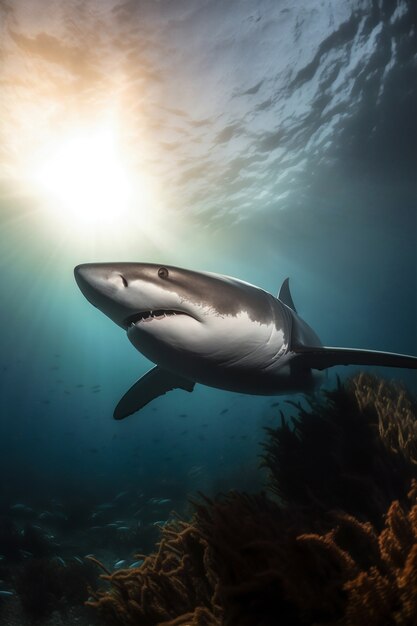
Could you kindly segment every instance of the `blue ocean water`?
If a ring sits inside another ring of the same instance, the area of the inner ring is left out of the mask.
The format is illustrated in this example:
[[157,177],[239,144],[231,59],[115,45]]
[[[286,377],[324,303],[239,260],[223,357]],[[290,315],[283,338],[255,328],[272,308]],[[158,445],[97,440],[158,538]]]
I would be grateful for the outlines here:
[[[297,312],[313,327],[325,345],[365,348],[417,355],[416,16],[412,1],[286,2],[234,2],[203,1],[54,3],[52,12],[14,0],[2,6],[2,103],[0,206],[1,300],[0,317],[0,515],[41,522],[39,515],[49,511],[58,544],[74,532],[83,534],[73,553],[93,552],[98,539],[89,539],[92,528],[121,520],[120,527],[165,521],[173,508],[186,513],[189,495],[199,491],[211,495],[234,488],[255,491],[262,487],[264,477],[258,468],[265,426],[279,423],[279,409],[291,414],[286,398],[244,396],[197,385],[192,395],[177,389],[151,403],[140,414],[116,423],[111,414],[122,394],[153,365],[135,350],[121,330],[84,299],[73,278],[73,267],[83,262],[144,261],[221,273],[253,283],[275,295],[288,275]],[[44,209],[46,199],[35,194],[21,158],[72,119],[91,122],[114,93],[135,172],[147,171],[162,195],[154,206],[135,197],[130,212],[105,229],[100,216],[75,230],[68,206]],[[415,393],[417,378],[412,371],[369,368],[378,375],[402,381]],[[330,369],[326,382],[329,386],[359,370],[354,366]],[[132,546],[115,541],[114,559],[130,558]],[[32,510],[23,514],[17,504]],[[59,513],[68,521],[60,525]]]

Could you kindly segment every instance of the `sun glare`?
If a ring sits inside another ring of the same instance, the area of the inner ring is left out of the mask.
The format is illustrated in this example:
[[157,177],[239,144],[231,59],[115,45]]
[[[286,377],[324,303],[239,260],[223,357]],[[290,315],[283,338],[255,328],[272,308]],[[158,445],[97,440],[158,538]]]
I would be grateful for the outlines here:
[[133,186],[133,176],[128,172],[112,129],[104,127],[90,132],[76,133],[54,142],[43,149],[42,155],[38,155],[37,164],[32,171],[32,178],[43,200],[50,210],[67,223],[74,226],[110,226],[124,218],[129,210],[134,194],[138,199],[137,178]]
[[[159,242],[162,236],[160,225],[166,214],[166,195],[157,182],[149,165],[153,157],[152,146],[145,140],[140,145],[133,141],[127,124],[123,125],[115,113],[97,115],[95,122],[90,119],[66,124],[60,128],[58,122],[35,126],[25,135],[26,144],[21,148],[12,177],[16,190],[21,189],[23,201],[29,203],[30,210],[25,214],[32,224],[50,240],[67,243],[92,252],[109,245],[113,248],[121,245],[125,251],[130,244],[137,246],[138,242],[154,242],[157,232]],[[173,233],[164,230],[162,245],[166,246]]]

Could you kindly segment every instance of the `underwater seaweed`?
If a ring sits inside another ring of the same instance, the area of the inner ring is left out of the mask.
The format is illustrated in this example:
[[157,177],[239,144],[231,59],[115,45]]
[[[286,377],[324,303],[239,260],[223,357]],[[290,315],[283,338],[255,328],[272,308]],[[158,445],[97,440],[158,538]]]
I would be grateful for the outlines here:
[[317,626],[405,626],[417,623],[417,518],[416,403],[402,388],[368,375],[361,374],[318,399],[310,400],[307,410],[299,405],[293,429],[285,418],[277,429],[269,429],[263,462],[269,470],[271,495],[230,492],[211,500],[204,497],[193,503],[194,513],[190,522],[176,519],[163,527],[157,551],[146,557],[141,567],[105,573],[102,577],[109,588],[93,592],[89,604],[97,609],[105,623],[126,626],[307,626],[313,624]]
[[[162,529],[162,536],[157,552],[144,558],[144,563],[138,568],[117,571],[111,574],[100,564],[106,572],[100,577],[111,584],[111,591],[94,593],[94,599],[87,604],[97,607],[105,619],[112,624],[117,624],[153,626],[160,624],[172,626],[183,623],[213,626],[218,626],[218,611],[214,598],[216,583],[216,575],[211,570],[207,544],[198,528],[192,524],[177,519]],[[136,555],[139,559],[145,555]]]
[[417,401],[398,384],[394,384],[367,374],[362,373],[351,380],[352,388],[359,406],[362,410],[366,407],[374,406],[378,416],[379,435],[385,446],[392,452],[403,457],[406,463],[417,466]]
[[339,383],[336,389],[324,392],[320,398],[307,398],[307,409],[300,404],[290,403],[298,409],[298,416],[290,421],[281,414],[281,427],[267,430],[269,437],[265,445],[264,463],[269,470],[269,488],[286,504],[306,506],[322,512],[338,508],[361,519],[368,520],[378,526],[382,525],[382,516],[394,499],[402,500],[406,497],[412,477],[417,477],[417,446],[416,403],[402,387],[367,374],[362,373],[343,384]]

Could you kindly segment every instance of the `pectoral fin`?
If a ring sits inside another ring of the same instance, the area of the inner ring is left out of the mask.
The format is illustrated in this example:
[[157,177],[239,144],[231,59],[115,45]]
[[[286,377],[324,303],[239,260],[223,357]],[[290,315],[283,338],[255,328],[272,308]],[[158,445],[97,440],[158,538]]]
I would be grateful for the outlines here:
[[116,420],[120,420],[138,411],[154,399],[166,393],[171,390],[178,388],[191,392],[195,386],[194,382],[181,377],[171,372],[162,369],[156,366],[139,379],[126,393],[121,399],[115,408],[113,416]]
[[394,353],[368,350],[332,347],[303,347],[295,349],[296,354],[307,367],[320,370],[339,365],[370,365],[410,369],[417,369],[417,357],[413,356]]

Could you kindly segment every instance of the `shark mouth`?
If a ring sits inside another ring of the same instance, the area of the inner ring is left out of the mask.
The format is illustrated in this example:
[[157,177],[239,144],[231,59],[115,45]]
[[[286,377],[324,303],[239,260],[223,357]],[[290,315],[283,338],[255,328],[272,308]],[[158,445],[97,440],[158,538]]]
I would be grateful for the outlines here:
[[165,310],[152,310],[142,311],[129,316],[123,321],[123,325],[127,328],[134,325],[138,323],[147,323],[154,320],[162,320],[168,317],[179,316],[185,316],[190,317],[195,320],[191,315],[182,311],[174,310]]

